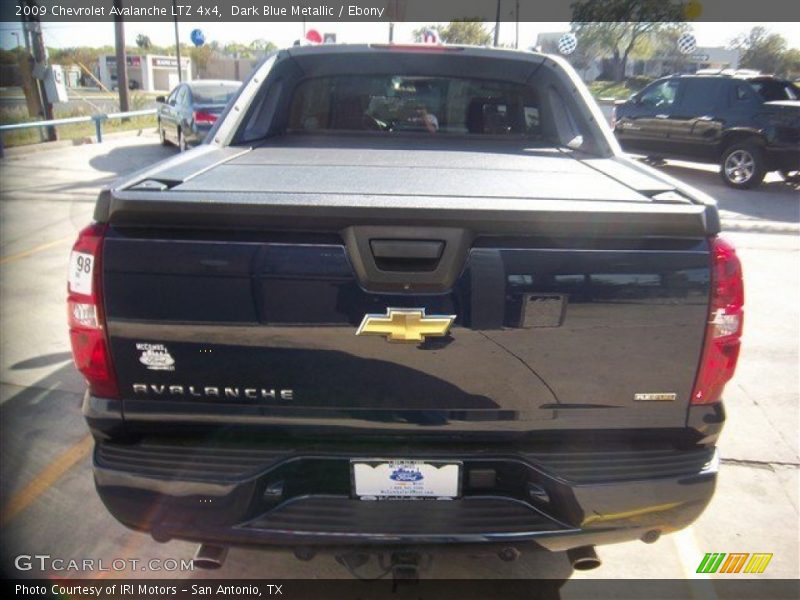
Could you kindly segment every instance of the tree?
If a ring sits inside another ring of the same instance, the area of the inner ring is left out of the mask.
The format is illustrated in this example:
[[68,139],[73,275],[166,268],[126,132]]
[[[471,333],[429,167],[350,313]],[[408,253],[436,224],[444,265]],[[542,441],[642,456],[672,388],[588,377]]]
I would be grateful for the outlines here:
[[[24,48],[18,46],[18,47],[8,50],[4,49],[0,49],[0,64],[7,65],[14,65],[18,64],[25,54]],[[50,48],[47,49],[50,53]]]
[[273,51],[277,49],[277,46],[273,43],[267,40],[263,39],[256,39],[251,42],[249,46],[256,54],[266,54]]
[[213,55],[213,49],[207,45],[198,46],[190,48],[188,52],[192,61],[199,72],[204,71],[207,67],[209,62]]
[[624,80],[628,59],[635,48],[651,35],[675,28],[684,18],[682,5],[673,3],[668,0],[607,0],[600,2],[593,0],[580,0],[572,5],[573,11],[572,30],[578,38],[578,43],[588,50],[593,50],[598,54],[610,53],[613,70],[613,79],[619,82]]
[[151,40],[148,35],[142,34],[138,34],[135,40],[138,47],[142,49],[147,50],[151,48],[152,44]]
[[770,32],[763,27],[758,26],[751,29],[749,33],[738,36],[731,42],[731,47],[740,50],[740,55],[739,67],[755,69],[766,73],[783,74],[789,74],[792,57],[796,52],[788,49],[786,40],[779,34]]
[[449,22],[445,25],[433,25],[427,26],[414,30],[413,35],[416,42],[422,42],[425,30],[432,29],[438,32],[440,39],[443,43],[482,46],[490,45],[492,40],[492,35],[490,31],[487,31],[483,22],[476,19],[466,19]]
[[227,55],[236,58],[249,58],[253,52],[251,48],[244,44],[236,42],[228,42],[223,46],[222,51]]
[[682,23],[669,30],[658,32],[651,41],[652,45],[651,56],[655,56],[661,59],[664,67],[664,71],[663,75],[681,73],[686,72],[691,62],[691,55],[680,52],[678,48],[678,38],[685,33],[691,33],[692,29],[688,24]]
[[[575,50],[570,54],[561,56],[568,62],[579,72],[589,68],[593,58],[587,48],[583,45],[579,43]],[[558,39],[546,39],[539,44],[539,49],[542,53],[559,55],[560,53],[558,46]]]
[[784,55],[784,73],[786,77],[792,80],[797,80],[800,76],[800,49],[796,48],[789,48]]

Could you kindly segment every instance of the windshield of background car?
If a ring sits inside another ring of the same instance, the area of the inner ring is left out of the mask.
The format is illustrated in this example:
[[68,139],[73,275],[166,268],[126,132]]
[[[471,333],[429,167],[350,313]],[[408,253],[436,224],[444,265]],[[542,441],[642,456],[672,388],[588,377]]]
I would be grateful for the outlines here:
[[240,86],[238,85],[209,85],[207,86],[192,86],[192,93],[194,104],[227,104],[236,94]]
[[292,132],[346,131],[393,132],[424,132],[440,134],[466,134],[539,136],[541,131],[539,104],[535,91],[528,86],[512,83],[461,78],[384,75],[347,76],[313,78],[300,83],[295,90],[291,103],[288,130]]
[[772,80],[751,80],[750,84],[765,102],[773,101],[792,100],[796,100],[800,99],[800,88],[786,81]]

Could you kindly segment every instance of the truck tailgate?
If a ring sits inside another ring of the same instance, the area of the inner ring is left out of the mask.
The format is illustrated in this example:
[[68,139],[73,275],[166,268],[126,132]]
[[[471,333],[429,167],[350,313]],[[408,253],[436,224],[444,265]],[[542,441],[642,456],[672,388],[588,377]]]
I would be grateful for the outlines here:
[[[105,241],[103,283],[112,354],[124,399],[124,414],[128,422],[237,424],[362,430],[366,432],[491,433],[582,428],[606,429],[683,427],[702,344],[709,292],[709,253],[703,237],[600,240],[533,236],[473,236],[452,283],[441,290],[418,292],[386,284],[376,289],[357,272],[352,250],[339,233],[238,233],[173,229],[151,230],[112,227]],[[424,310],[426,316],[456,316],[446,337],[429,337],[419,343],[393,343],[382,335],[356,336],[365,315],[386,315],[389,309]]]

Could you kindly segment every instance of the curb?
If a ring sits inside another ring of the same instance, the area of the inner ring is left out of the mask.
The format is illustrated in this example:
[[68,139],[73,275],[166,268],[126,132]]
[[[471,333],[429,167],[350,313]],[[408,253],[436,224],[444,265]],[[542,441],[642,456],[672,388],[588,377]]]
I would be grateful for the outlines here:
[[782,234],[796,235],[800,234],[800,224],[794,223],[787,223],[772,221],[756,221],[729,219],[721,219],[722,232],[740,232],[759,233]]
[[[77,146],[96,143],[96,136],[85,136],[85,137],[49,142],[43,142],[18,146],[8,147],[4,149],[5,158],[10,158],[65,148],[73,146]],[[120,132],[104,133],[103,140],[127,137],[147,135],[150,130],[148,129],[134,129]]]

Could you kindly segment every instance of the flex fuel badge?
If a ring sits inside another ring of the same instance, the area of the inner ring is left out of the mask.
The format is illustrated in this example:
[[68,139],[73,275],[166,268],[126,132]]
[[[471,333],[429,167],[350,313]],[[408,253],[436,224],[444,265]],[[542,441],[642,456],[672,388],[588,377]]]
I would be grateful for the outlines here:
[[170,354],[166,346],[162,344],[136,343],[136,349],[143,352],[138,360],[150,370],[171,371],[175,371],[175,360]]

